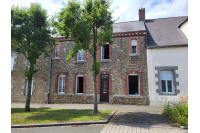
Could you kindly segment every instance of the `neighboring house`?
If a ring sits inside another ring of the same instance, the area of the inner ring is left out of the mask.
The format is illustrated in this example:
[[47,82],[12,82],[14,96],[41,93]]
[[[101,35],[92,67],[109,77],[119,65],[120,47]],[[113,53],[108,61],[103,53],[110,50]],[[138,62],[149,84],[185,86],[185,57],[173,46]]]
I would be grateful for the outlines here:
[[[146,41],[146,34],[147,34],[144,23],[145,15],[144,9],[139,9],[139,21],[116,23],[113,26],[113,44],[108,44],[99,49],[97,57],[101,62],[100,73],[97,78],[97,97],[98,103],[102,102],[124,104],[149,104],[149,100],[147,64]],[[59,37],[55,38],[58,42],[54,48],[52,55],[52,57],[46,58],[41,57],[37,62],[37,68],[42,69],[34,75],[34,78],[32,84],[32,93],[31,102],[44,103],[93,103],[93,78],[91,74],[90,68],[92,64],[92,57],[89,52],[80,50],[71,61],[67,62],[66,58],[72,48],[70,44],[75,44],[72,38],[65,39],[64,37]],[[12,79],[12,92],[11,94],[12,102],[25,102],[26,94],[26,80],[23,75],[23,70],[27,68],[28,63],[24,57],[20,54],[17,54],[16,63],[14,66],[15,69],[11,71]]]
[[188,29],[187,31],[188,23],[188,17],[186,16],[184,17],[177,17],[165,18],[146,20],[145,22],[147,33],[147,55],[148,73],[149,93],[150,101],[150,105],[163,105],[169,101],[171,102],[178,101],[182,97],[188,97],[188,38]]

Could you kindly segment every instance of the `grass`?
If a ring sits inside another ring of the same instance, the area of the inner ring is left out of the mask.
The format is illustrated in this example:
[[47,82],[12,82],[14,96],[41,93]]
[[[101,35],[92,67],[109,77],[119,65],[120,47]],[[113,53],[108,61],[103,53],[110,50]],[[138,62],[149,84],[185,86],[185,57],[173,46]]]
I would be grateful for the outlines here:
[[93,114],[93,110],[78,110],[60,109],[40,109],[32,108],[30,112],[24,112],[24,109],[22,108],[11,108],[11,125],[30,124],[52,123],[70,122],[74,122],[93,121],[99,121],[106,120],[108,116],[113,112],[109,110],[99,110],[97,114]]

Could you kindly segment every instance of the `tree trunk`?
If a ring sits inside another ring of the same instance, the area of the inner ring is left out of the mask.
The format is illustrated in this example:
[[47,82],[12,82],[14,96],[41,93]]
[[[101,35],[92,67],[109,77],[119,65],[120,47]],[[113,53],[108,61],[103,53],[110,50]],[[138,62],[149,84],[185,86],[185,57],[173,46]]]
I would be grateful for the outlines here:
[[[26,99],[25,112],[30,112],[30,108],[31,94],[31,90],[32,76],[33,75],[32,73],[30,78],[28,78],[28,90]],[[32,72],[33,72],[33,68],[34,64],[32,63],[30,63],[30,66],[29,73]]]
[[93,79],[94,77],[93,81],[94,79],[94,114],[97,114],[98,112],[97,98],[97,82],[96,77],[97,77],[94,73]]

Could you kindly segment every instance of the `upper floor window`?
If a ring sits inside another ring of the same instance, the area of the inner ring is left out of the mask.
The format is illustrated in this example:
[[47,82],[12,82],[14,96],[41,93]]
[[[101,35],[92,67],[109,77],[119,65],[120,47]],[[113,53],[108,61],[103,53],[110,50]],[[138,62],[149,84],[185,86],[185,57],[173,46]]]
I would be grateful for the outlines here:
[[84,79],[82,78],[85,78],[81,75],[77,75],[76,78],[76,94],[83,94],[83,87],[84,89],[83,85],[84,87],[83,83]]
[[59,45],[56,45],[55,48],[55,54],[54,58],[58,58],[59,50]]
[[109,58],[109,44],[107,44],[101,47],[101,60],[108,60]]
[[131,40],[131,54],[137,54],[137,40]]
[[78,50],[77,57],[77,61],[84,61],[84,51],[82,50]]

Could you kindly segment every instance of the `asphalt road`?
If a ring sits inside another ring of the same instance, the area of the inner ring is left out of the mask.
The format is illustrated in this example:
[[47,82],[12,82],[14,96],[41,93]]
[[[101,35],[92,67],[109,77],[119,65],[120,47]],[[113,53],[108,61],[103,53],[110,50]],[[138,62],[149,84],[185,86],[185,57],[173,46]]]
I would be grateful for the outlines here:
[[106,125],[81,125],[77,126],[63,126],[49,127],[45,127],[29,128],[13,128],[11,129],[11,133],[100,133],[100,132],[104,127]]

